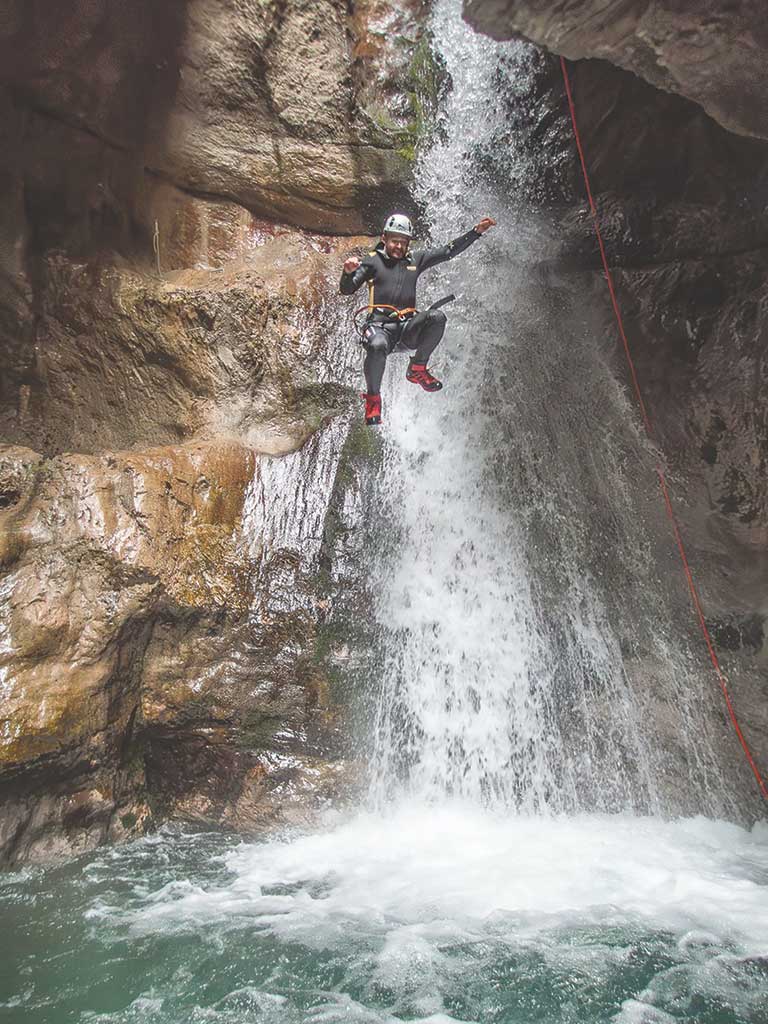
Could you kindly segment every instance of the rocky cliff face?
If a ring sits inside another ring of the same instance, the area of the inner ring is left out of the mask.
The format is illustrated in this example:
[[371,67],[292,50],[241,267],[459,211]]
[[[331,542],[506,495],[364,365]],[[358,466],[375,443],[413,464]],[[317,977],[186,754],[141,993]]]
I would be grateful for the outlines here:
[[[50,858],[132,835],[165,818],[250,830],[301,819],[353,789],[358,775],[334,667],[350,656],[344,632],[360,622],[354,603],[365,600],[356,523],[371,439],[349,428],[357,354],[331,300],[342,253],[364,241],[348,235],[370,230],[407,189],[408,161],[430,95],[420,97],[413,77],[423,65],[423,0],[341,0],[57,2],[11,0],[0,19],[0,184],[0,685],[4,707],[0,732],[0,864]],[[765,204],[768,159],[761,73],[766,46],[755,4],[595,4],[470,1],[467,16],[497,37],[517,32],[580,61],[572,68],[580,124],[640,378],[670,467],[698,583],[747,736],[764,763],[768,757],[765,624],[768,533]],[[580,274],[604,317],[606,359],[623,373],[572,146],[557,63],[540,54],[530,117],[510,97],[510,125],[541,157],[541,176],[530,197],[558,227],[557,273]],[[499,180],[514,190],[497,145]]]
[[768,117],[763,69],[768,37],[764,22],[764,6],[757,0],[585,0],[464,0],[465,16],[475,28],[499,40],[519,35],[570,59],[600,58],[640,77],[660,90],[676,93],[697,103],[715,120],[734,133],[762,138],[768,137]]
[[[765,641],[768,567],[768,344],[768,212],[764,203],[768,181],[768,150],[763,78],[749,69],[764,60],[768,45],[756,3],[677,3],[539,3],[522,0],[465,0],[465,18],[498,39],[518,35],[571,58],[598,57],[569,65],[577,114],[600,220],[643,393],[668,468],[691,562],[720,660],[731,681],[736,708],[750,744],[764,768],[768,766],[768,646]],[[559,176],[550,196],[560,248],[554,263],[559,271],[582,275],[602,313],[606,357],[631,387],[611,311],[573,143],[563,164],[560,131],[540,141],[542,162],[572,170]],[[563,130],[570,134],[559,66],[554,59],[542,65],[536,90],[565,120]]]
[[[108,839],[130,836],[167,817],[248,829],[301,818],[354,782],[318,642],[348,525],[337,515],[325,525],[329,502],[350,509],[358,482],[354,450],[345,445],[357,352],[329,297],[335,292],[341,255],[364,240],[345,236],[370,229],[407,188],[411,58],[419,42],[421,3],[183,0],[163,5],[141,0],[123,4],[7,3],[0,24],[3,217],[0,232],[0,659],[4,714],[0,739],[0,863],[12,864],[82,851]],[[404,96],[386,122],[373,100]],[[378,83],[378,93],[360,88],[363,59]]]
[[[22,120],[26,167],[38,173],[27,177],[25,188],[39,184],[39,202],[50,198],[48,231],[68,212],[60,200],[66,196],[97,219],[141,217],[164,205],[154,186],[165,181],[184,193],[225,198],[267,217],[322,230],[360,230],[366,222],[370,203],[380,211],[382,186],[398,189],[403,181],[403,166],[392,147],[358,107],[352,83],[354,30],[361,34],[371,30],[369,5],[357,5],[357,22],[351,21],[346,5],[333,0],[230,4],[217,0],[181,0],[160,6],[147,0],[118,5],[79,2],[65,8],[52,2],[19,3],[11,3],[2,24],[3,79],[8,88],[10,109]],[[47,157],[60,153],[63,138],[69,140],[68,159],[59,169],[54,197]]]

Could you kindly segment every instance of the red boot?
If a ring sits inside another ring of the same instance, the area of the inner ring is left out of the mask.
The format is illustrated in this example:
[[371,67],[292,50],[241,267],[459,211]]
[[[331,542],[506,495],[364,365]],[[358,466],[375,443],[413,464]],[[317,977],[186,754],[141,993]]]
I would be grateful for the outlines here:
[[408,367],[406,374],[406,379],[411,382],[418,384],[425,390],[429,392],[435,392],[440,390],[443,386],[441,382],[429,373],[425,364],[421,364],[410,361]]
[[381,398],[380,394],[373,395],[365,393],[361,393],[361,397],[365,400],[365,420],[367,425],[379,425],[381,422]]

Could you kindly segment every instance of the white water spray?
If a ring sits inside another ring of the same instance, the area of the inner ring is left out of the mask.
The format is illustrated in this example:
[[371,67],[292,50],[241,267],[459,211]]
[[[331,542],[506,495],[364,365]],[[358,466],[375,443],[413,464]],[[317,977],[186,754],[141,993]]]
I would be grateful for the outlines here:
[[[459,0],[437,3],[430,28],[452,83],[439,139],[420,160],[416,181],[436,242],[448,241],[490,212],[500,224],[466,253],[421,281],[420,306],[450,291],[457,293],[445,339],[433,359],[447,386],[438,395],[425,395],[400,380],[403,367],[391,357],[385,396],[386,461],[380,495],[393,541],[379,556],[377,571],[383,580],[377,616],[385,633],[383,682],[376,725],[372,786],[379,807],[398,792],[436,799],[452,796],[528,811],[589,809],[663,811],[692,806],[723,814],[734,808],[719,781],[712,732],[720,713],[700,683],[707,670],[691,662],[684,629],[670,634],[670,617],[687,623],[684,593],[669,601],[653,563],[670,557],[653,546],[637,495],[655,490],[650,459],[625,398],[599,350],[589,303],[570,282],[544,275],[535,264],[552,251],[551,231],[525,201],[501,193],[493,173],[503,163],[506,181],[532,179],[539,170],[508,128],[509,108],[533,94],[534,51],[523,43],[496,44],[475,34],[461,21]],[[666,700],[666,735],[656,739],[659,700]],[[668,747],[681,749],[680,765],[670,772]],[[686,696],[668,699],[677,685]]]
[[[545,807],[555,785],[550,763],[557,738],[545,688],[536,685],[536,667],[542,660],[521,540],[488,471],[487,438],[492,411],[482,409],[480,387],[487,350],[468,314],[490,291],[479,284],[484,276],[498,277],[483,240],[442,273],[423,278],[420,288],[432,297],[455,289],[460,301],[449,308],[449,330],[441,353],[446,390],[429,397],[402,383],[394,357],[389,365],[387,459],[382,490],[390,495],[398,542],[386,554],[393,560],[378,613],[390,634],[377,726],[374,781],[379,798],[393,793],[393,782],[405,773],[410,792],[439,798],[448,794],[507,805],[516,791],[519,805],[532,810]],[[445,120],[450,135],[421,161],[417,176],[431,218],[434,238],[444,242],[462,232],[498,205],[476,188],[468,196],[466,174],[473,147],[482,144],[493,130],[496,113],[487,107],[498,47],[474,35],[457,21],[457,5],[439,5],[432,26],[452,82]],[[502,221],[496,231],[506,234],[509,226]]]

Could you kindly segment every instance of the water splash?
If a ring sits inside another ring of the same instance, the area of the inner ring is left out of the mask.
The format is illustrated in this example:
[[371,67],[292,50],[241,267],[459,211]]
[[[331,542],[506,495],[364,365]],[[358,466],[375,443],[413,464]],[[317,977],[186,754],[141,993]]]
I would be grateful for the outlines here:
[[371,1024],[544,1021],[560,1024],[622,1024],[672,1021],[741,1024],[766,1020],[765,951],[768,941],[768,862],[765,826],[750,831],[701,819],[671,822],[633,817],[596,815],[555,818],[495,816],[474,806],[414,804],[383,814],[362,815],[329,831],[247,846],[213,833],[192,836],[166,832],[127,846],[108,850],[59,872],[6,879],[0,890],[0,905],[6,925],[0,949],[8,968],[0,982],[0,1007],[16,1019],[97,1021],[106,1024],[217,1022],[224,1024]]

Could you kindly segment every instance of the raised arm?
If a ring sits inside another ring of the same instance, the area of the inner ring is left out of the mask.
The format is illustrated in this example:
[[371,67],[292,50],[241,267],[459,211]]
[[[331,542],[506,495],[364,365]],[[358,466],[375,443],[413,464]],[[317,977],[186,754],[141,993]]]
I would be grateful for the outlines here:
[[344,295],[351,295],[369,278],[372,268],[365,260],[361,261],[355,257],[350,257],[345,261],[340,281],[340,292]]
[[491,227],[495,225],[495,221],[490,218],[483,218],[478,224],[469,231],[443,246],[423,251],[415,254],[415,261],[420,271],[422,271],[451,259],[468,249],[475,241]]

